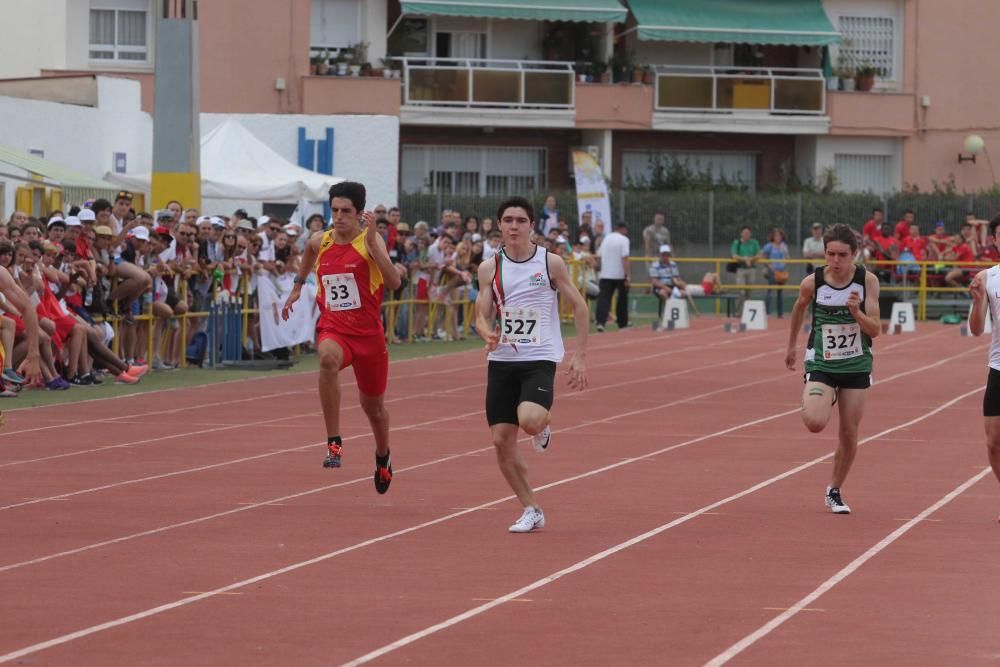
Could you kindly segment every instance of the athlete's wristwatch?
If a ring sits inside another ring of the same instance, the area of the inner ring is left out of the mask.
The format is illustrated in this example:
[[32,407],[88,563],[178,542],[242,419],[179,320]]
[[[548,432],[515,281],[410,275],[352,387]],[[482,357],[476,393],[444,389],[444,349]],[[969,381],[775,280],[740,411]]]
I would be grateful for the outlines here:
[[295,276],[293,279],[293,283],[301,285],[306,283],[306,278],[298,277],[300,276]]

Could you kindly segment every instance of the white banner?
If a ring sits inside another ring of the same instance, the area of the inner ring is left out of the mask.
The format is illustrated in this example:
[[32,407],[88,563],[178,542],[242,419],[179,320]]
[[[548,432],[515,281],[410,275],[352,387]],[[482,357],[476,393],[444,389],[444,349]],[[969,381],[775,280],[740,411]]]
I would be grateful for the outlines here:
[[576,187],[579,222],[582,222],[584,212],[590,211],[592,227],[596,227],[597,221],[602,221],[605,233],[613,232],[609,198],[606,181],[596,158],[588,152],[575,150],[572,154],[573,158]]

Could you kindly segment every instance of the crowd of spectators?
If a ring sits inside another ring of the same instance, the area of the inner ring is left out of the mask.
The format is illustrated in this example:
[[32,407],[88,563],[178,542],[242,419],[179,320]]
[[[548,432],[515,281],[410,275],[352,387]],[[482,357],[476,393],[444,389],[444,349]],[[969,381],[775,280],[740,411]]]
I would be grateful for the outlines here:
[[[239,302],[262,311],[250,318],[245,354],[288,353],[261,338],[272,307],[290,290],[307,238],[326,229],[325,216],[313,214],[301,225],[265,215],[255,219],[241,209],[229,215],[206,215],[175,200],[153,214],[133,210],[131,193],[123,191],[113,201],[99,199],[36,219],[18,211],[0,228],[0,263],[36,307],[39,331],[37,338],[44,386],[52,391],[113,382],[133,384],[148,370],[169,371],[183,364],[195,336],[206,328],[204,314],[214,300]],[[471,306],[478,292],[477,268],[501,250],[501,235],[495,220],[446,208],[436,221],[403,222],[398,207],[374,206],[376,223],[403,280],[401,288],[386,296],[385,319],[388,335],[396,342],[463,339],[471,327]],[[933,233],[923,236],[911,210],[893,225],[877,207],[859,232],[859,262],[871,268],[885,284],[912,281],[921,259],[938,263],[929,274],[945,286],[964,287],[975,272],[974,261],[1000,262],[1000,254],[987,237],[987,222],[969,214],[955,235],[938,222]],[[567,260],[580,291],[596,302],[596,323],[602,331],[610,315],[612,295],[617,295],[616,321],[619,329],[630,327],[628,305],[633,261],[627,225],[611,226],[585,212],[573,231],[551,195],[538,210],[534,242]],[[746,226],[732,244],[728,265],[736,285],[757,285],[758,273],[775,289],[767,291],[768,310],[780,318],[785,310],[780,286],[790,281],[790,253],[784,229],[774,228],[762,246]],[[695,296],[711,296],[720,290],[720,275],[709,271],[688,283],[674,258],[666,215],[657,210],[639,239],[646,258],[657,257],[646,269],[652,294],[663,304],[669,298],[687,299],[696,315]],[[5,351],[0,396],[16,396],[26,381],[14,370],[28,352],[24,315],[8,301],[0,305],[0,340]],[[822,223],[816,222],[801,249],[809,272],[823,263]]]

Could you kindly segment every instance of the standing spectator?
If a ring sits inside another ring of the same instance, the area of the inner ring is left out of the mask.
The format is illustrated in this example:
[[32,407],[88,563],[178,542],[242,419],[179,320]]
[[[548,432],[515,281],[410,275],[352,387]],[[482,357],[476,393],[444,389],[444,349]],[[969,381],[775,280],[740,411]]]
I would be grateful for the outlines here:
[[654,257],[657,249],[661,246],[670,243],[670,233],[665,224],[665,214],[661,211],[656,211],[653,218],[653,222],[643,230],[642,234],[644,245],[644,252],[646,257]]
[[619,329],[628,328],[628,298],[630,283],[630,244],[627,234],[627,224],[623,221],[618,221],[615,231],[608,235],[599,249],[600,267],[599,293],[596,312],[597,330],[603,332],[609,315],[612,295],[617,292],[616,319]]
[[825,256],[825,252],[823,240],[823,229],[822,224],[818,222],[814,222],[811,227],[812,235],[804,241],[802,250],[803,258],[817,261],[810,261],[806,266],[806,275],[810,274],[814,272],[816,267]]
[[[765,268],[765,277],[769,285],[780,286],[786,284],[789,278],[789,272],[784,260],[790,258],[786,240],[785,232],[779,228],[773,228],[768,241],[761,250],[761,257],[770,261]],[[783,290],[779,289],[772,290],[768,289],[766,295],[766,302],[767,312],[775,312],[778,318],[783,318]],[[775,311],[771,310],[771,291],[775,291],[776,307]]]
[[591,254],[598,255],[601,246],[606,236],[605,231],[605,225],[603,220],[598,219],[593,224],[593,235],[591,238]]
[[[736,265],[735,280],[737,285],[749,285],[755,282],[755,262],[761,251],[759,242],[752,237],[752,229],[748,226],[743,226],[740,231],[740,237],[734,240],[731,246],[731,258]],[[749,298],[751,290],[745,289],[740,291],[741,295],[736,304],[736,313],[742,312],[743,302]]]
[[496,227],[493,219],[485,216],[482,220],[480,227],[481,227],[481,234],[485,239],[489,234],[489,233],[495,230],[499,231]]
[[493,229],[486,237],[486,243],[484,244],[483,251],[482,262],[490,259],[500,251],[502,240],[502,233],[497,229]]
[[546,237],[550,229],[558,228],[558,212],[556,200],[555,196],[549,195],[546,199],[539,219],[536,223],[536,232]]

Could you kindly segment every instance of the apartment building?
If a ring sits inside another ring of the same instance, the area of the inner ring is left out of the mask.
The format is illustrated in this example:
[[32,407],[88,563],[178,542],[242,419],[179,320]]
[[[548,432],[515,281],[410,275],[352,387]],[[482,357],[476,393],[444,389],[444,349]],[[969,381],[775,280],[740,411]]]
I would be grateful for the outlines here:
[[[388,114],[399,118],[400,191],[490,194],[571,187],[570,151],[583,146],[597,154],[614,187],[648,178],[651,166],[664,156],[721,179],[761,190],[790,179],[834,180],[841,191],[893,192],[908,184],[924,189],[953,178],[959,189],[976,190],[996,182],[988,152],[1000,141],[1000,128],[992,117],[1000,76],[986,47],[1000,22],[1000,4],[990,0],[761,0],[745,3],[705,0],[202,0],[198,2],[202,111],[219,113]],[[156,16],[175,0],[7,0],[0,29],[0,78],[33,78],[99,72],[135,78],[142,83],[142,108],[152,111]],[[969,135],[981,136],[985,147],[975,161],[958,159]]]

